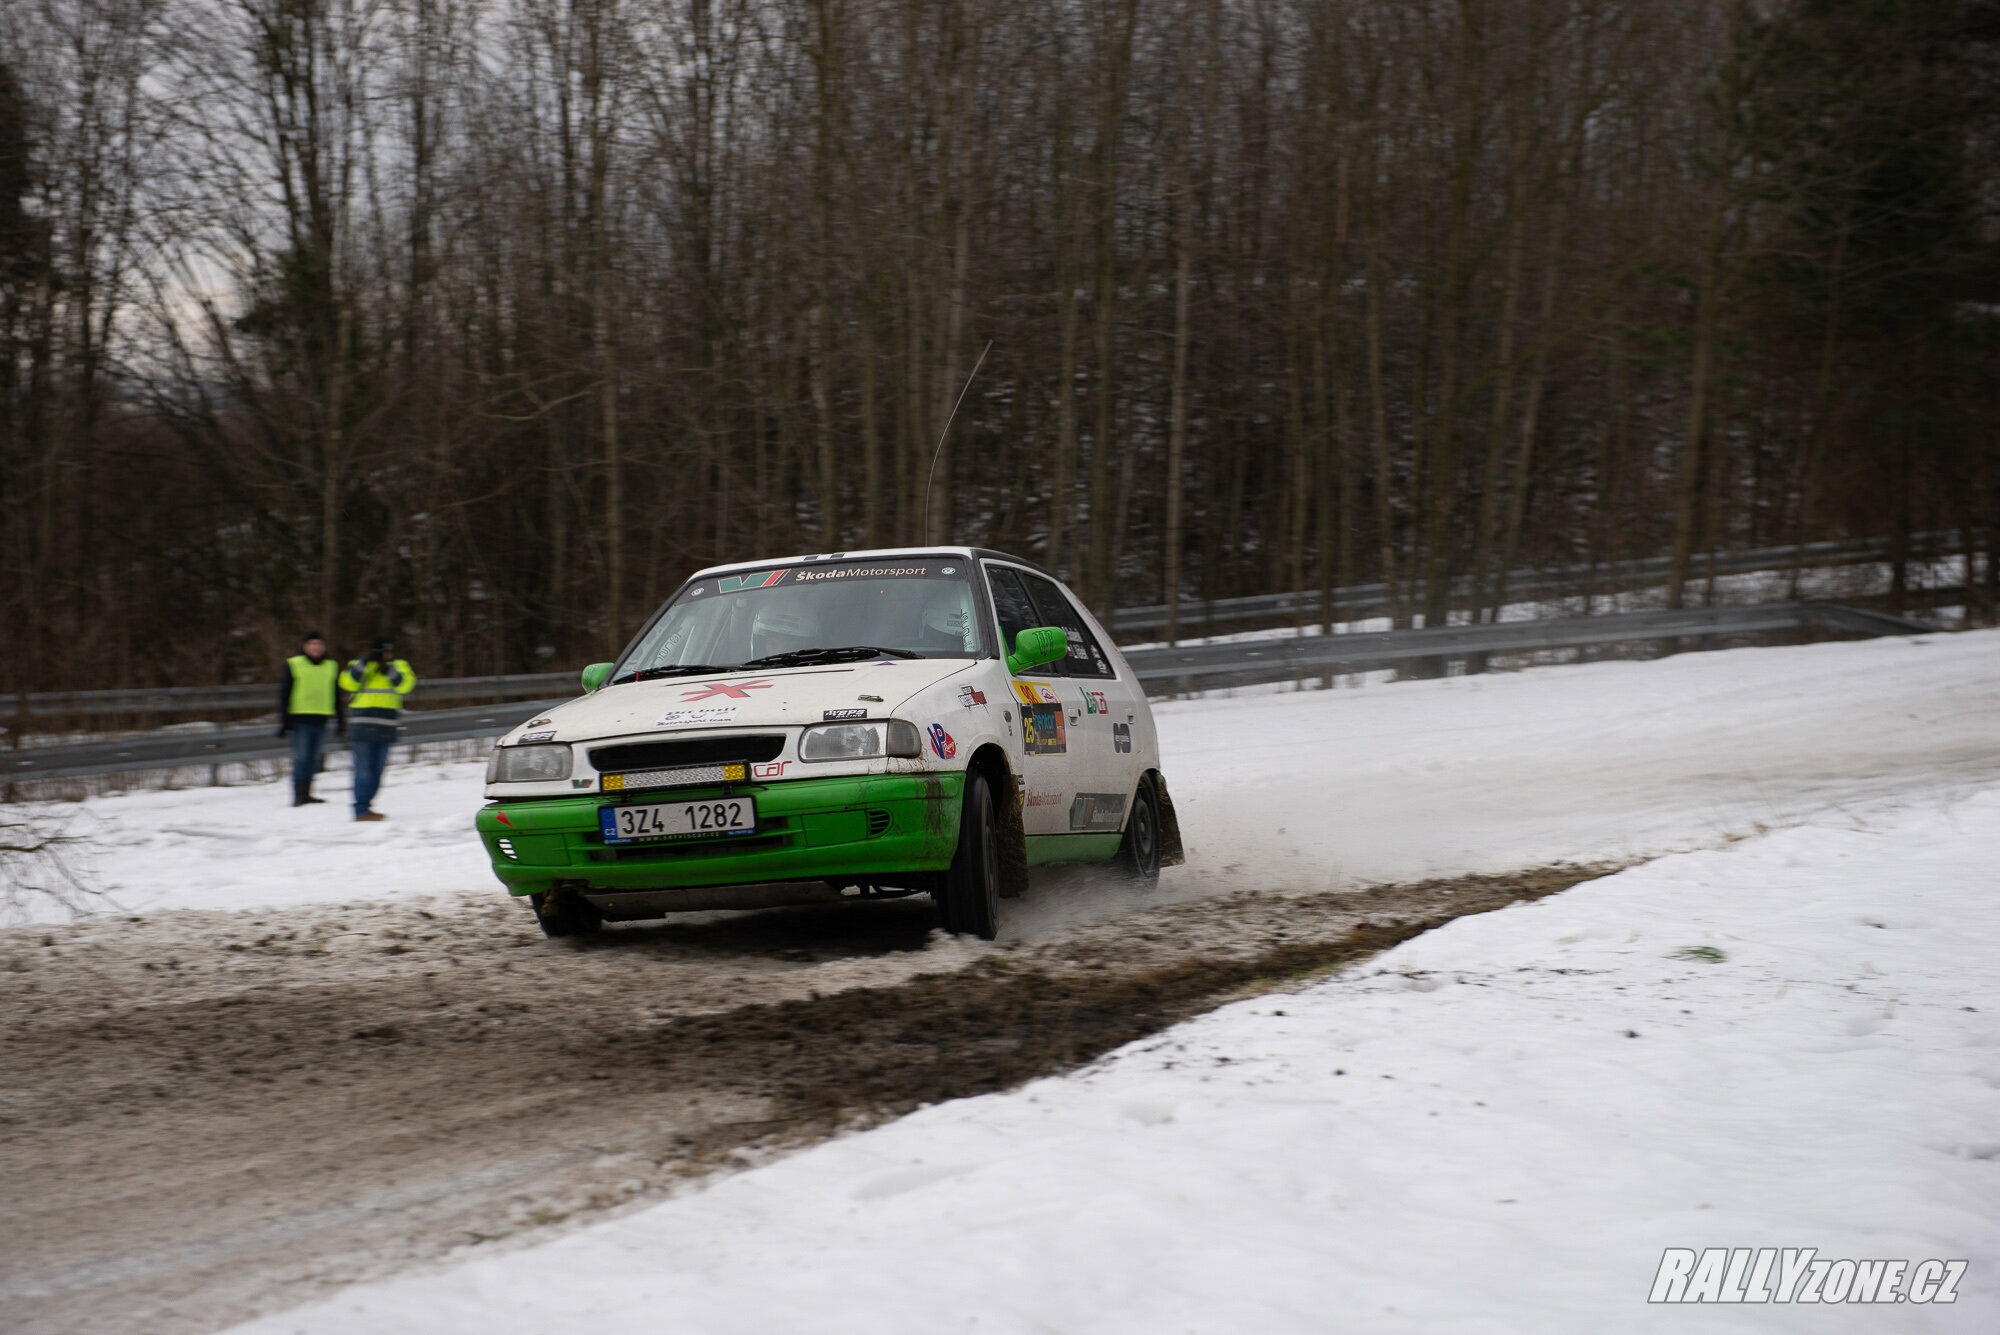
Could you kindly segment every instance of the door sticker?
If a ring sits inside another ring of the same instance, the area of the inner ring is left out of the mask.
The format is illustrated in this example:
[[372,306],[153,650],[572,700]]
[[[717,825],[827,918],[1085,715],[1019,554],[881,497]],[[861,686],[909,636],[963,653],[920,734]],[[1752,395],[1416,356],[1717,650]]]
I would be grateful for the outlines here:
[[1131,725],[1127,723],[1115,723],[1112,727],[1114,750],[1119,753],[1128,753],[1132,752]]
[[1079,793],[1072,802],[1069,815],[1069,826],[1072,832],[1097,832],[1116,831],[1121,823],[1127,798],[1124,794]]
[[1034,703],[1025,705],[1023,709],[1024,751],[1031,755],[1066,755],[1066,726],[1062,706],[1058,703]]

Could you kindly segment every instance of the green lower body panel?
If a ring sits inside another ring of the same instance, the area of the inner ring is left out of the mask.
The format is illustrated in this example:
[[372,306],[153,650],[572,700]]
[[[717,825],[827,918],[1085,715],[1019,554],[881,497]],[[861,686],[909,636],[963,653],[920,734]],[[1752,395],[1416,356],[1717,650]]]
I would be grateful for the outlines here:
[[1031,836],[1025,838],[1027,862],[1030,866],[1056,864],[1102,862],[1111,860],[1116,856],[1123,836],[1119,832],[1083,834]]
[[[475,823],[498,878],[515,896],[548,890],[559,881],[580,889],[637,890],[824,879],[852,882],[948,869],[956,847],[964,781],[961,773],[807,779],[733,786],[728,792],[757,800],[757,826],[754,834],[606,846],[601,832],[599,809],[618,804],[602,796],[491,802],[478,812]],[[722,787],[632,794],[630,802],[699,802],[724,796]]]

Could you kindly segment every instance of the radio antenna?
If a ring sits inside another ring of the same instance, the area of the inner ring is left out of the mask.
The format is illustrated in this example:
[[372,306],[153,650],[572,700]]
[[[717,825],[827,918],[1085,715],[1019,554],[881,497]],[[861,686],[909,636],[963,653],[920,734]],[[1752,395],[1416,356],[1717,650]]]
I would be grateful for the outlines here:
[[990,338],[971,371],[945,424],[934,452],[932,461],[927,479],[921,540],[928,545],[931,498],[936,469],[950,429],[963,400],[994,343]]

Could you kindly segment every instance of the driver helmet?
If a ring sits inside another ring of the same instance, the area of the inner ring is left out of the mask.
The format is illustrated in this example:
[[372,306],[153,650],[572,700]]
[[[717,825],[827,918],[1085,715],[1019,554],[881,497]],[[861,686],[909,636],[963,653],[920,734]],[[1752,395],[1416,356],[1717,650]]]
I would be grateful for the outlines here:
[[924,634],[928,637],[939,637],[956,642],[963,651],[970,652],[976,648],[969,585],[958,581],[939,584],[928,592],[922,614]]
[[818,647],[813,620],[801,611],[781,604],[758,608],[753,620],[751,631],[752,658],[761,658]]

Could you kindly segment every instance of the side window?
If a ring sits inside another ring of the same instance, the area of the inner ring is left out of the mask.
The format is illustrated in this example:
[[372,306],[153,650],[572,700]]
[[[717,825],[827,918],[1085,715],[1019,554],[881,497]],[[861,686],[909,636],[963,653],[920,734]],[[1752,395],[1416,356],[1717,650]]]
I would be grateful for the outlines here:
[[1023,630],[1047,624],[1038,619],[1034,606],[1015,571],[1006,568],[988,567],[987,572],[995,609],[1002,633],[1001,655],[1003,659],[1013,651],[1016,636]]
[[1036,624],[1059,626],[1065,631],[1069,645],[1069,656],[1046,670],[1074,677],[1113,678],[1116,674],[1109,660],[1071,602],[1054,582],[1039,576],[1023,572],[1020,577],[1029,590],[1039,614]]

